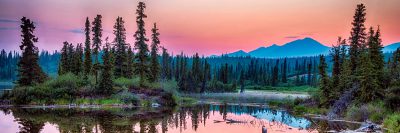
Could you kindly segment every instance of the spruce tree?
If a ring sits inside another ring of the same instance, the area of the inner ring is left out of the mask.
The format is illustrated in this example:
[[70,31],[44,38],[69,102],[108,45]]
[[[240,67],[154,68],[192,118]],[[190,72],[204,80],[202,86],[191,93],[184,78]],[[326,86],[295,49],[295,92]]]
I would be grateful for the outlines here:
[[287,59],[285,58],[284,60],[282,74],[282,81],[283,83],[287,83]]
[[276,63],[273,69],[272,78],[272,86],[277,86],[278,82],[279,82],[278,78],[279,72],[279,67],[278,69],[279,63],[279,59],[277,59]]
[[384,72],[384,68],[385,64],[384,60],[384,56],[382,52],[382,47],[383,49],[382,42],[380,36],[380,31],[379,26],[375,34],[372,28],[370,29],[370,33],[368,41],[369,55],[370,61],[371,61],[373,65],[372,69],[373,69],[375,79],[378,80],[379,86],[377,89],[381,91],[383,91],[384,86],[385,88],[384,80],[384,76],[383,78]]
[[131,46],[128,46],[127,57],[127,66],[125,76],[128,78],[132,78],[134,71],[134,54],[132,50]]
[[67,72],[73,72],[74,68],[75,70],[74,63],[74,58],[75,52],[74,47],[71,42],[70,44],[69,42],[68,47],[67,53],[68,58],[67,56],[68,61],[67,66],[68,66],[67,68]]
[[333,99],[332,98],[332,92],[330,88],[330,81],[328,75],[326,71],[327,67],[328,67],[325,61],[325,57],[322,55],[320,55],[320,63],[318,69],[319,67],[320,83],[320,91],[321,97],[320,95],[321,104],[326,107],[330,106],[331,103]]
[[360,77],[360,95],[359,100],[364,103],[370,102],[378,99],[381,98],[382,94],[382,92],[378,89],[376,88],[379,88],[379,84],[378,81],[374,75],[373,65],[368,55],[368,53],[362,53],[361,58],[361,60],[359,60],[363,63],[360,66],[360,72],[361,70]]
[[35,84],[44,82],[47,76],[42,70],[38,63],[39,58],[38,55],[38,48],[33,44],[39,41],[38,40],[38,39],[33,33],[35,29],[34,23],[29,19],[25,18],[24,16],[21,20],[21,33],[22,41],[20,47],[22,51],[22,55],[19,60],[18,65],[18,74],[19,78],[17,81],[18,84],[22,86],[27,86]]
[[144,12],[146,6],[144,2],[139,2],[139,4],[137,7],[136,13],[137,15],[136,19],[137,25],[137,31],[136,31],[134,36],[136,41],[135,42],[135,47],[138,51],[137,56],[138,63],[137,61],[136,71],[138,72],[140,79],[140,86],[144,86],[145,81],[148,75],[147,75],[149,71],[148,68],[148,52],[149,52],[147,43],[145,43],[149,40],[146,37],[145,23],[144,20],[147,16]]
[[103,49],[104,53],[102,57],[103,61],[103,64],[100,79],[101,77],[100,82],[98,90],[98,93],[101,95],[111,95],[113,87],[112,74],[112,65],[111,58],[110,45],[107,41]]
[[207,83],[210,79],[211,81],[211,75],[210,64],[206,61],[208,60],[205,60],[204,65],[204,70],[202,74],[203,74],[202,77],[203,75],[202,79],[202,83],[200,93],[204,93],[206,90],[206,81]]
[[151,55],[150,70],[150,74],[151,72],[149,79],[152,82],[154,82],[158,80],[160,72],[160,65],[158,59],[158,50],[160,42],[159,37],[160,33],[158,32],[159,28],[158,30],[155,22],[152,29],[152,33],[151,40],[152,38],[151,51]]
[[361,64],[358,62],[360,53],[365,49],[365,44],[366,34],[365,29],[366,29],[364,24],[366,19],[365,17],[366,15],[366,9],[364,5],[362,4],[358,4],[353,19],[352,26],[351,35],[349,39],[350,43],[350,49],[349,53],[350,57],[350,64],[352,73],[356,73],[357,65]]
[[161,65],[162,67],[162,71],[161,78],[165,80],[165,79],[169,79],[169,76],[171,72],[170,63],[170,57],[168,53],[166,48],[162,47],[162,61]]
[[92,43],[94,59],[93,72],[95,75],[96,83],[97,85],[98,77],[98,72],[100,68],[99,57],[98,57],[100,49],[102,42],[102,38],[101,40],[102,34],[102,30],[103,32],[102,25],[102,17],[101,15],[97,15],[92,23],[92,28],[93,36],[92,40],[93,44]]
[[311,85],[311,77],[312,65],[311,58],[307,66],[307,85]]
[[[202,81],[201,69],[201,65],[200,56],[199,58],[198,53],[196,53],[193,57],[192,66],[192,70],[191,68],[193,80],[194,88],[197,89],[199,86],[200,81]],[[194,90],[195,93],[197,90]]]
[[124,26],[124,22],[122,18],[123,17],[118,17],[114,26],[114,33],[115,37],[114,41],[115,49],[115,58],[114,62],[115,66],[114,73],[115,77],[128,77],[128,75],[126,75],[128,59],[127,61],[127,45],[125,39],[126,41],[126,30]]
[[85,50],[84,55],[84,76],[86,79],[88,74],[89,75],[92,68],[91,50],[90,35],[90,24],[88,16],[86,19],[84,33],[85,31],[85,45],[84,52]]
[[240,93],[243,93],[244,91],[244,83],[245,85],[244,81],[245,83],[244,70],[241,70],[239,78],[240,88]]
[[82,71],[83,55],[83,50],[82,45],[80,42],[78,45],[77,43],[76,49],[74,53],[73,62],[72,62],[74,66],[73,72],[75,75],[79,75]]
[[392,59],[392,61],[390,65],[390,71],[391,75],[390,77],[392,81],[391,82],[386,92],[387,92],[385,95],[385,102],[386,106],[395,111],[400,111],[400,69],[399,65],[400,59],[400,49],[398,48],[397,50],[393,52]]
[[342,53],[341,49],[343,46],[341,45],[345,44],[345,41],[340,37],[338,37],[337,45],[333,46],[331,50],[330,49],[330,54],[332,58],[333,65],[332,72],[332,86],[335,91],[334,90],[335,96],[335,98],[338,98],[341,93],[341,90],[339,85],[340,83],[340,77],[342,64],[341,59],[342,61],[341,56]]
[[69,58],[68,54],[68,50],[69,44],[66,40],[64,43],[63,41],[63,46],[61,50],[60,60],[59,64],[58,73],[60,75],[62,75],[68,72],[69,70],[69,65],[67,64],[71,63],[67,61],[69,61],[68,56]]

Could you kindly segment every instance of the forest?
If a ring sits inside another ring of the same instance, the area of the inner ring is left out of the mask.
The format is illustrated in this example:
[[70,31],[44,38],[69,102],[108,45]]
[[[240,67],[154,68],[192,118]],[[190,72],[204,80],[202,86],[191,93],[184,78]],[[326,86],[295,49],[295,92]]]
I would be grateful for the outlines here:
[[348,119],[360,121],[370,120],[388,125],[398,124],[400,119],[400,60],[400,49],[393,52],[384,54],[382,48],[381,32],[379,26],[371,27],[366,27],[366,7],[362,4],[357,5],[351,26],[350,36],[347,40],[339,36],[337,42],[332,48],[329,55],[318,55],[310,57],[275,58],[231,57],[224,55],[212,57],[205,57],[198,54],[190,55],[183,54],[171,55],[166,48],[162,47],[162,43],[159,38],[160,34],[156,23],[152,24],[150,36],[146,35],[145,22],[147,16],[145,12],[146,6],[144,2],[139,2],[136,12],[137,29],[134,35],[135,40],[133,48],[126,40],[125,20],[121,17],[116,18],[113,31],[114,37],[103,39],[102,15],[96,15],[91,22],[88,16],[84,25],[83,23],[85,39],[83,43],[73,44],[66,40],[60,50],[52,53],[45,51],[39,51],[35,44],[40,39],[34,35],[35,26],[33,21],[25,17],[21,19],[21,32],[22,42],[20,46],[21,52],[2,50],[0,54],[0,79],[6,81],[15,81],[16,86],[11,92],[3,94],[2,99],[10,99],[13,104],[39,104],[93,103],[97,104],[114,103],[140,105],[147,105],[153,101],[139,96],[138,94],[159,94],[158,102],[164,105],[177,105],[185,98],[179,97],[180,93],[185,93],[244,92],[248,90],[274,90],[274,87],[285,87],[306,86],[314,88],[309,99],[300,100],[293,105],[295,110],[315,109],[331,118],[352,117]]

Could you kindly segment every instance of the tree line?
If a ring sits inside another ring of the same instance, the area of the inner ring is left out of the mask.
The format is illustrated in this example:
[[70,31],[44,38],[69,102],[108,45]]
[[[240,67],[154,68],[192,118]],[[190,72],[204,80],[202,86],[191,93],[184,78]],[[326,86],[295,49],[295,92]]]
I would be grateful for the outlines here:
[[322,54],[320,57],[319,73],[320,77],[320,95],[321,93],[320,101],[322,106],[329,107],[333,105],[336,100],[340,99],[341,95],[348,91],[352,91],[353,99],[360,103],[368,103],[373,101],[386,99],[389,106],[398,108],[400,103],[398,89],[399,75],[398,65],[399,59],[398,57],[399,49],[393,53],[386,63],[382,51],[382,44],[380,27],[370,27],[368,30],[365,25],[366,7],[362,4],[358,4],[353,19],[351,32],[348,41],[339,37],[336,46],[335,44],[331,50],[332,64],[332,71],[331,75],[328,75],[327,70],[327,64],[324,56]]

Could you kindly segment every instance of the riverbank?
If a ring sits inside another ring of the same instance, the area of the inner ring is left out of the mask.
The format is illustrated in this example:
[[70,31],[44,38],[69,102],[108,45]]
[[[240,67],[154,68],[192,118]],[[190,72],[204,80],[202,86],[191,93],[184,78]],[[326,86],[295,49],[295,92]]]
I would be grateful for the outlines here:
[[180,96],[193,98],[201,102],[211,102],[232,103],[266,103],[266,101],[290,100],[293,100],[297,98],[301,99],[305,99],[310,97],[310,95],[306,93],[296,93],[280,92],[276,91],[256,90],[246,90],[245,92],[241,93],[209,93],[197,94],[199,93],[191,94],[180,94],[182,95]]

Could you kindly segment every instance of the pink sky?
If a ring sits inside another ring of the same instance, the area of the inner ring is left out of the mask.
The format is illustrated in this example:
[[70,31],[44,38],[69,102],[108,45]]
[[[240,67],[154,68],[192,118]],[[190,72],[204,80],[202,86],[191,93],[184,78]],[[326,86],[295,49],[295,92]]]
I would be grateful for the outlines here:
[[[146,13],[148,17],[146,23],[148,36],[150,36],[150,26],[156,21],[161,33],[161,44],[175,54],[183,51],[188,54],[199,53],[203,55],[219,54],[240,50],[249,51],[262,46],[268,46],[274,44],[280,45],[294,40],[306,37],[311,37],[324,44],[330,46],[336,42],[338,36],[349,37],[352,19],[356,5],[363,2],[367,8],[367,27],[381,25],[382,36],[384,45],[400,41],[400,15],[399,0],[294,0],[200,0],[196,1],[188,0],[145,0],[147,6]],[[105,0],[0,0],[0,49],[17,50],[20,43],[19,20],[24,15],[37,23],[36,35],[40,38],[37,44],[39,49],[54,50],[60,49],[63,41],[78,43],[84,42],[84,35],[76,32],[83,29],[85,18],[89,15],[91,22],[96,14],[101,14],[103,18],[104,37],[109,36],[112,40],[112,27],[118,15],[123,17],[128,34],[127,38],[129,43],[133,45],[134,41],[133,34],[136,30],[135,15],[138,0],[121,0],[117,1]]]

